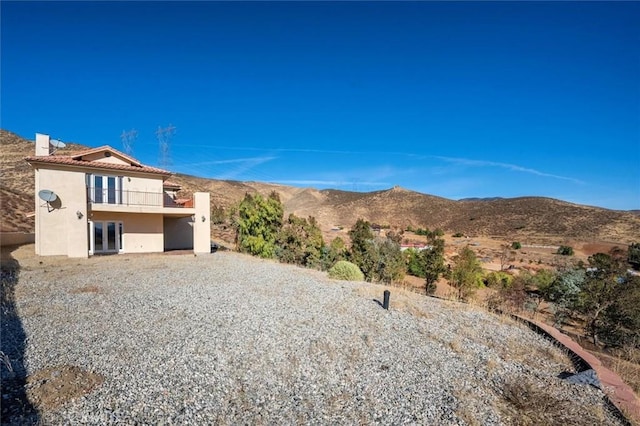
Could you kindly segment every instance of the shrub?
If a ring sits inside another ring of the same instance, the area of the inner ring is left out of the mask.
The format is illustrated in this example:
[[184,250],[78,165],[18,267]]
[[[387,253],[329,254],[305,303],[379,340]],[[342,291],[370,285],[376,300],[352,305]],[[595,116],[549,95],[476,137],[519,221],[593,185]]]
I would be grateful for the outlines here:
[[560,246],[557,251],[556,254],[568,256],[572,256],[574,253],[573,248],[569,246]]
[[522,247],[521,243],[516,241],[517,242],[512,242],[511,247],[515,250],[521,249]]
[[346,261],[338,261],[333,267],[329,269],[328,274],[330,278],[341,280],[354,281],[364,281],[364,275],[358,266],[350,262]]
[[464,235],[462,233],[458,232],[454,234],[453,233],[452,237],[457,238],[463,237]]
[[214,224],[223,224],[225,221],[227,216],[223,207],[214,205],[211,211],[211,222]]
[[321,258],[324,245],[321,231],[314,217],[310,216],[308,220],[291,214],[282,227],[278,236],[278,245],[275,253],[281,262],[295,264],[301,266],[313,268],[321,266]]
[[327,246],[323,246],[321,253],[321,268],[326,271],[338,261],[346,259],[348,254],[348,250],[344,242],[341,237],[337,237]]
[[416,277],[425,278],[425,272],[424,267],[420,253],[417,249],[413,248],[408,248],[404,253],[405,261],[407,265],[407,273]]
[[271,258],[275,256],[277,237],[283,222],[283,211],[284,209],[277,193],[272,192],[267,199],[258,194],[252,195],[247,193],[238,208],[238,211],[233,219],[236,229],[236,234],[238,249],[241,252],[264,258]]
[[485,281],[487,286],[493,288],[507,288],[511,286],[513,280],[513,276],[509,274],[502,272],[491,272],[485,277]]

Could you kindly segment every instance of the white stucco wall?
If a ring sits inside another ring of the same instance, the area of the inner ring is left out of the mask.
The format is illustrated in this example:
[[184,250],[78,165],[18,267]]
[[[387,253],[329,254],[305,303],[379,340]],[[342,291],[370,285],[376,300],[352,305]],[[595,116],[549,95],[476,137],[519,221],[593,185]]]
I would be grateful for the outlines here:
[[112,212],[92,212],[91,221],[114,221],[123,223],[123,231],[122,240],[123,244],[122,251],[125,253],[141,253],[160,252],[164,251],[163,218],[161,214],[128,213]]
[[160,176],[152,177],[144,176],[128,175],[125,173],[121,173],[120,176],[125,176],[123,180],[123,189],[130,191],[137,191],[159,193],[163,193],[163,181]]
[[210,205],[210,193],[196,192],[194,195],[195,219],[194,224],[194,239],[193,243],[194,253],[210,253],[211,243],[211,223],[210,214],[211,210]]
[[[88,257],[87,220],[87,206],[84,174],[70,171],[47,169],[37,169],[35,173],[36,191],[35,203],[36,219],[36,254],[43,255],[67,255],[71,257]],[[38,196],[38,192],[43,189],[53,190],[58,198],[52,203],[50,209]],[[77,218],[79,212],[81,217]]]
[[105,156],[105,151],[99,152],[83,156],[82,155],[82,160],[102,163],[121,164],[126,165],[132,164],[127,160],[121,158],[115,155]]

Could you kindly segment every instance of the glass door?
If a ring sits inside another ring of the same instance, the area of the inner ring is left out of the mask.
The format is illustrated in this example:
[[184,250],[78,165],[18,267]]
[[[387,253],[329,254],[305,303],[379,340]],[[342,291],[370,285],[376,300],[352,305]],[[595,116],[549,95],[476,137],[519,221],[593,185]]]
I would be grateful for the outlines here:
[[92,196],[93,203],[106,204],[122,204],[122,183],[123,179],[122,176],[114,176],[92,175],[90,181],[93,187]]
[[93,221],[91,227],[90,254],[109,253],[115,253],[122,252],[122,242],[123,226],[122,222],[112,221]]

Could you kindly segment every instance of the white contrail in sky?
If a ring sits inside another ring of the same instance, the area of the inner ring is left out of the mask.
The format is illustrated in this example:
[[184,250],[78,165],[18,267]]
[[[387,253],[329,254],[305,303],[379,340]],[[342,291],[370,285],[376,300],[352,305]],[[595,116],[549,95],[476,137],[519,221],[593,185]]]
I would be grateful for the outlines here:
[[579,184],[584,184],[585,182],[574,178],[552,174],[543,172],[538,170],[507,163],[461,158],[438,156],[431,156],[434,158],[451,163],[476,167],[497,167],[519,172],[533,174],[538,176],[547,177],[570,181]]

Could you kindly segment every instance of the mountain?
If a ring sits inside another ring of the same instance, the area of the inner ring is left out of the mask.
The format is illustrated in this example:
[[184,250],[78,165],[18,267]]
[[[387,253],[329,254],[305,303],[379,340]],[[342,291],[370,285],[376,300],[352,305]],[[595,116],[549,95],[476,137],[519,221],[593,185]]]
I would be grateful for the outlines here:
[[[494,236],[513,241],[561,242],[570,239],[613,242],[625,244],[640,240],[640,216],[635,213],[574,204],[551,198],[533,197],[450,200],[397,187],[386,190],[370,192],[356,192],[293,187],[266,183],[214,180],[178,174],[170,179],[183,186],[182,195],[187,196],[197,191],[211,192],[212,207],[222,207],[227,210],[242,199],[246,193],[267,195],[273,191],[277,192],[285,208],[285,214],[293,213],[301,217],[314,216],[320,225],[326,238],[330,239],[337,235],[335,228],[343,227],[342,235],[360,218],[385,226],[404,230],[408,226],[433,229],[440,228],[449,233],[461,233],[474,236]],[[34,210],[33,170],[22,158],[33,153],[34,143],[5,130],[0,130],[2,178],[0,185],[0,203],[2,207],[2,229],[28,231],[34,228],[33,218],[26,218],[24,214]],[[214,237],[227,241],[233,241],[233,231],[225,224],[213,227]],[[87,148],[80,145],[71,144],[60,153]]]

